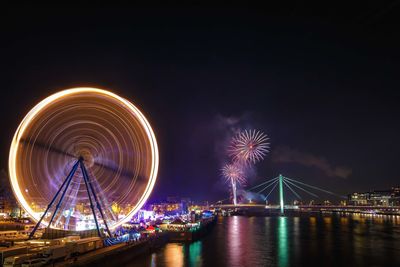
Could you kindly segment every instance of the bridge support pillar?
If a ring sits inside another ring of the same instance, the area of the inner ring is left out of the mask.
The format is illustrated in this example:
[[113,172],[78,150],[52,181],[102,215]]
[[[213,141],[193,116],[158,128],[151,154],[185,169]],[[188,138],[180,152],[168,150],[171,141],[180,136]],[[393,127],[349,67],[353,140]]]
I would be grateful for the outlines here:
[[280,211],[282,215],[284,212],[284,207],[283,190],[283,177],[280,173],[279,178],[279,190],[280,206]]

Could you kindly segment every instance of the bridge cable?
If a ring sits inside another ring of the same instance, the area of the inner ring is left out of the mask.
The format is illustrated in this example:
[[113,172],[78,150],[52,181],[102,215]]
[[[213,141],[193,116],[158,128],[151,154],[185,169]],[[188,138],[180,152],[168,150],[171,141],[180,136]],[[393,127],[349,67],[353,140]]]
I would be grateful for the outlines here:
[[285,181],[288,183],[289,183],[294,186],[311,195],[315,197],[319,198],[319,196],[299,186],[295,184],[288,180]]
[[[269,187],[269,186],[274,184],[274,182],[276,182],[279,178],[280,177],[276,177],[274,178],[273,178],[260,184],[255,186],[251,188],[246,190],[246,191],[250,191],[261,186],[271,182],[271,184],[267,185],[265,188],[258,192],[259,193],[260,193]],[[209,205],[215,205],[219,202],[221,202],[221,203],[225,201],[231,199],[229,198],[224,198],[226,199],[219,200]]]
[[283,183],[290,189],[292,193],[300,199],[302,199],[300,195],[291,188],[288,183],[287,184],[285,180],[283,180]]
[[[269,187],[275,183],[271,183],[265,187],[256,193],[258,193],[259,194],[265,190]],[[277,182],[276,180],[275,182]]]
[[278,184],[278,182],[276,182],[274,186],[268,194],[266,195],[265,199],[266,201],[268,197],[276,187]]
[[298,183],[320,191],[324,192],[328,194],[333,195],[337,197],[343,198],[347,198],[345,196],[339,195],[329,191],[319,188],[315,186],[309,185],[299,181],[286,177],[283,177],[286,179],[290,181]]
[[270,182],[273,182],[279,179],[279,177],[274,177],[276,178],[273,178],[260,184],[253,187],[247,190],[250,191],[261,186],[266,184]]

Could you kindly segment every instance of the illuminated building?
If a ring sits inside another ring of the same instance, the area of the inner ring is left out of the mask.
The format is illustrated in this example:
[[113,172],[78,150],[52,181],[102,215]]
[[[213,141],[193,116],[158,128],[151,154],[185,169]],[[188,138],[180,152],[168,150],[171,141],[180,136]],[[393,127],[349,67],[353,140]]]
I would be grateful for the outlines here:
[[390,190],[376,190],[368,192],[358,193],[356,192],[348,195],[348,201],[349,205],[364,206],[398,206],[400,203],[400,187],[394,187]]
[[370,191],[368,204],[372,206],[389,206],[390,201],[391,197],[391,190],[383,190],[381,191],[375,191],[371,192]]
[[350,204],[351,205],[360,206],[369,204],[368,203],[369,193],[353,193],[348,196],[348,201]]
[[185,214],[189,212],[189,207],[193,205],[193,202],[189,199],[191,198],[185,198],[171,197],[167,197],[166,201],[157,203],[150,204],[148,208],[156,214],[172,215],[181,214]]
[[154,211],[149,211],[141,209],[137,214],[138,215],[136,215],[139,220],[146,220],[153,219],[155,218],[155,214]]
[[400,187],[392,187],[391,194],[390,205],[393,206],[400,206]]
[[153,204],[150,206],[152,211],[153,211],[157,214],[166,214],[166,215],[170,214],[174,214],[181,213],[181,204],[179,203],[156,203],[158,204]]

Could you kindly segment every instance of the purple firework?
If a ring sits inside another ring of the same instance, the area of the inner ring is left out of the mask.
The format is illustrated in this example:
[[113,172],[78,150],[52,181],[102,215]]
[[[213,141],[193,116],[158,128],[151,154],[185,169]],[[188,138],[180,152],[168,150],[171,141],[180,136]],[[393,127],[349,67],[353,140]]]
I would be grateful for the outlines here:
[[228,150],[229,155],[231,156],[233,160],[237,162],[250,163],[254,164],[264,159],[265,155],[269,152],[269,144],[267,135],[260,131],[254,130],[244,130],[234,137]]
[[221,169],[223,177],[225,178],[227,182],[229,182],[233,181],[243,185],[246,181],[245,176],[244,178],[244,173],[241,167],[236,164],[227,164]]

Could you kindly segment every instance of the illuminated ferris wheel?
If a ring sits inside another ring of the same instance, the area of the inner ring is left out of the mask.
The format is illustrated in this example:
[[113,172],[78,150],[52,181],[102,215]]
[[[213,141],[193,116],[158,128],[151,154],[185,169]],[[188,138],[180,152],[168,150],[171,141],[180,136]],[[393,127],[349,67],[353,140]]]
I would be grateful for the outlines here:
[[23,119],[15,134],[10,148],[9,163],[10,179],[15,196],[27,213],[38,223],[36,228],[41,224],[49,227],[67,230],[76,230],[97,229],[100,236],[100,228],[106,229],[107,232],[129,220],[144,204],[151,192],[156,180],[159,160],[157,143],[151,126],[140,110],[127,100],[109,91],[93,88],[75,88],[58,92],[41,101]]

